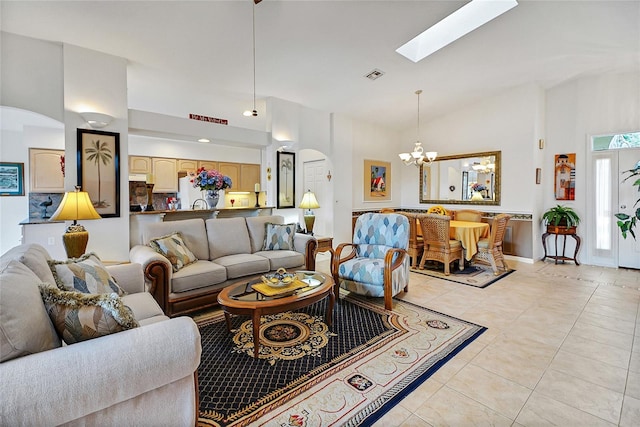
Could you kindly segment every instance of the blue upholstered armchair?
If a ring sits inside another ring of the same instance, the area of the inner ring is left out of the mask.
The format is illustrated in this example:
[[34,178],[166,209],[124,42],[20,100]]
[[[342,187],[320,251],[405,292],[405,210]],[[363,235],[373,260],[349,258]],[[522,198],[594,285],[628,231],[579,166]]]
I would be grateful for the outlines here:
[[[337,286],[358,294],[375,297],[384,297],[385,309],[392,310],[392,297],[402,291],[408,291],[409,275],[409,258],[407,251],[409,240],[409,224],[406,216],[399,214],[390,214],[368,213],[360,216],[357,220],[354,230],[353,243],[343,243],[338,245],[332,265],[332,275]],[[342,253],[348,247],[352,250],[344,257]]]

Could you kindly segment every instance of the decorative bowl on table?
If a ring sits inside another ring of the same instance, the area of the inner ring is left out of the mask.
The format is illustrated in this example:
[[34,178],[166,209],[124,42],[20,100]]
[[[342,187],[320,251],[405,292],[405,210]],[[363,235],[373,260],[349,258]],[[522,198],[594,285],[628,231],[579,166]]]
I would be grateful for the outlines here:
[[295,281],[296,275],[292,273],[287,273],[284,268],[280,268],[274,273],[266,274],[262,276],[262,281],[266,284],[274,288],[283,287],[293,283]]
[[317,286],[325,282],[325,277],[321,274],[315,271],[297,270],[298,279],[303,282],[307,284],[308,286],[313,287]]

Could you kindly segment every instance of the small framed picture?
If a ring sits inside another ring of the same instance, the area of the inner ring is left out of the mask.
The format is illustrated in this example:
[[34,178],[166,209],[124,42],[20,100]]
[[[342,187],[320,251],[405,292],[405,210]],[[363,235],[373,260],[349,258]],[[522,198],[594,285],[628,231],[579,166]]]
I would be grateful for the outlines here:
[[24,196],[24,163],[20,163],[0,162],[0,196]]
[[541,184],[541,168],[536,168],[535,180],[536,184]]
[[278,193],[277,206],[278,209],[289,208],[295,208],[295,153],[281,152],[277,152],[277,162],[278,166],[277,173],[277,195]]
[[364,160],[364,175],[363,179],[364,189],[364,202],[379,201],[391,201],[391,166],[390,162],[371,160]]

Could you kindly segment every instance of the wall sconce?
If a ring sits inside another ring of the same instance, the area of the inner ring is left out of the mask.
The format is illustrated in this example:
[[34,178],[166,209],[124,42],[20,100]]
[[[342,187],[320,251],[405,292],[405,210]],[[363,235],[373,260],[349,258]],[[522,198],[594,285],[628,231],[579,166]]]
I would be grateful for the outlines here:
[[331,181],[332,176],[330,170],[328,170],[327,178],[329,180],[327,181]]
[[91,128],[97,129],[102,128],[108,125],[113,121],[113,117],[106,114],[94,112],[81,112],[80,115]]

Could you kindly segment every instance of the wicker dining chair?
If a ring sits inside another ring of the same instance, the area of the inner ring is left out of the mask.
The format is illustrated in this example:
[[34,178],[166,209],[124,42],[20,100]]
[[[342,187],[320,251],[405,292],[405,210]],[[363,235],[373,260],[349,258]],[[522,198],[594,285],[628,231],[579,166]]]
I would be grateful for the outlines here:
[[460,241],[450,239],[450,217],[445,215],[429,214],[425,214],[418,217],[422,228],[424,247],[419,269],[424,269],[425,260],[435,260],[443,263],[445,276],[450,274],[450,263],[459,259],[459,269],[463,271],[464,267],[463,249]]
[[478,250],[474,257],[475,260],[490,264],[495,275],[499,275],[498,263],[500,263],[505,272],[508,268],[504,259],[503,248],[503,241],[507,224],[511,216],[507,214],[500,214],[493,218],[493,221],[489,238],[480,239],[477,244]]
[[475,210],[465,209],[455,211],[454,215],[454,219],[459,221],[482,222],[482,212]]
[[409,222],[409,243],[407,251],[410,258],[411,265],[415,268],[419,265],[420,258],[423,252],[424,244],[422,233],[418,219],[419,214],[411,212],[400,211],[396,211],[396,213],[406,216]]

